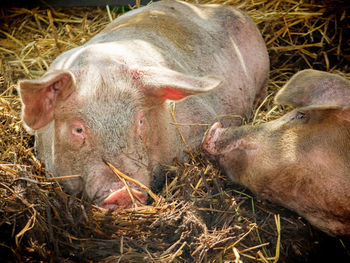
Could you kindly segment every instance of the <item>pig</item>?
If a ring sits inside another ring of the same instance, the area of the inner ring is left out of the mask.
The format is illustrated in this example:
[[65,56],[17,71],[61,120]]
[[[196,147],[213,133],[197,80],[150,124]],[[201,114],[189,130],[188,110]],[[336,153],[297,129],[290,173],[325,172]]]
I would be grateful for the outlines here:
[[[144,188],[128,181],[126,186],[113,172],[107,164],[111,164],[123,173],[152,190],[156,189],[162,182],[164,165],[171,164],[176,157],[179,161],[187,159],[186,151],[200,144],[204,132],[217,115],[230,114],[245,116],[250,114],[254,103],[264,92],[269,70],[269,59],[264,41],[257,27],[247,15],[232,7],[217,5],[199,5],[178,1],[160,1],[127,13],[114,20],[99,33],[83,45],[63,53],[54,60],[47,72],[40,79],[19,81],[18,88],[23,107],[22,118],[28,131],[34,133],[36,151],[48,171],[55,176],[81,175],[80,177],[63,180],[62,184],[68,193],[80,193],[98,206],[108,209],[121,209],[147,203],[147,195]],[[226,118],[225,122],[229,125],[237,123],[235,118]]]
[[262,198],[279,204],[293,210],[305,218],[312,224],[330,235],[350,237],[350,81],[339,75],[326,72],[309,69],[301,71],[294,75],[276,95],[275,104],[288,105],[295,109],[280,118],[263,124],[253,126],[249,125],[237,127],[222,128],[219,122],[213,124],[203,141],[203,147],[211,156],[217,160],[220,167],[233,181],[243,185]]

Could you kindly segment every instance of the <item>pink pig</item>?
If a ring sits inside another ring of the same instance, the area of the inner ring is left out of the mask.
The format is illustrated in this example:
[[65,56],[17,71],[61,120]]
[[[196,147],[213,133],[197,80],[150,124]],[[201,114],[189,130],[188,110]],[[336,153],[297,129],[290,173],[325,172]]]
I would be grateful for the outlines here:
[[[108,162],[127,175],[153,189],[162,184],[162,164],[172,164],[174,157],[184,160],[186,148],[177,129],[177,125],[188,145],[194,147],[200,143],[205,126],[192,124],[211,124],[217,115],[228,114],[247,116],[251,111],[255,98],[263,94],[269,68],[268,54],[263,40],[257,28],[248,16],[232,7],[216,5],[197,5],[179,1],[161,1],[129,12],[119,17],[84,45],[65,52],[57,57],[46,74],[39,79],[19,81],[19,90],[23,105],[23,120],[29,131],[35,134],[37,152],[49,171],[56,176],[79,175],[82,177],[63,181],[68,192],[83,192],[90,199],[100,206],[113,209],[132,206],[132,200],[125,186],[105,163]],[[132,183],[128,183],[132,194],[138,203],[146,203],[147,193]],[[176,125],[170,113],[170,108],[175,111]],[[227,118],[227,124],[234,124],[237,120]]]
[[350,236],[350,86],[350,81],[338,75],[314,70],[305,70],[295,74],[278,93],[275,99],[277,104],[290,105],[297,108],[278,119],[261,125],[224,128],[218,123],[213,125],[203,142],[204,149],[217,158],[220,165],[233,180],[247,187],[261,197],[280,204],[298,213],[310,221],[313,225],[330,234]]

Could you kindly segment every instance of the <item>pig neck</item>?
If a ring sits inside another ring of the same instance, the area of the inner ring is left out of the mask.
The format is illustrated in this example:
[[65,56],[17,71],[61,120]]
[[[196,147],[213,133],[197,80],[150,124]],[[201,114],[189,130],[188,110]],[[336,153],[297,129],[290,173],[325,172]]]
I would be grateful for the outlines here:
[[178,160],[183,161],[189,157],[186,153],[201,142],[202,135],[207,127],[205,126],[198,126],[175,124],[183,121],[187,123],[196,122],[196,120],[192,120],[189,112],[183,107],[186,100],[175,103],[175,107],[174,118],[172,112],[174,109],[174,102],[170,101],[167,101],[158,107],[152,108],[148,111],[150,131],[148,146],[151,160],[155,162],[172,163],[175,156]]
[[181,160],[185,159],[184,158],[184,153],[183,151],[185,148],[180,136],[173,122],[169,108],[169,104],[170,103],[166,102],[158,107],[153,108],[148,111],[149,120],[149,140],[147,145],[150,155],[151,162],[168,164],[172,162],[175,157],[177,157]]

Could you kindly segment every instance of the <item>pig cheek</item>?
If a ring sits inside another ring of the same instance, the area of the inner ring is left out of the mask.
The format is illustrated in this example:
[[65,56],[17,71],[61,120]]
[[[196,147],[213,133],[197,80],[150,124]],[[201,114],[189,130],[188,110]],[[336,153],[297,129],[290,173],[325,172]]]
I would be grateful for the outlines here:
[[90,173],[89,174],[87,178],[85,178],[85,187],[84,191],[87,195],[90,200],[101,201],[104,197],[104,192],[108,193],[108,187],[111,186],[113,181],[111,176],[110,175],[109,171],[105,171],[103,168],[99,167],[93,167],[96,169]]
[[[81,157],[84,153],[80,151],[84,145],[88,145],[86,133],[86,129],[79,123],[79,124],[74,123],[69,125],[65,122],[57,122],[56,130],[55,149],[55,162],[56,166],[55,170],[62,176],[71,175],[81,175],[81,170],[80,168],[82,160]],[[71,193],[82,190],[82,178],[77,178],[75,179],[70,179],[63,182],[64,187]]]
[[242,183],[243,180],[244,182],[244,177],[247,172],[248,166],[248,162],[249,162],[247,153],[243,150],[236,149],[231,151],[224,154],[219,155],[218,159],[220,166],[224,168],[225,174],[230,177],[231,180],[236,183]]
[[142,167],[143,168],[139,168],[135,175],[133,177],[135,180],[143,184],[148,187],[149,187],[151,182],[150,181],[150,176],[148,176],[149,172],[148,170]]

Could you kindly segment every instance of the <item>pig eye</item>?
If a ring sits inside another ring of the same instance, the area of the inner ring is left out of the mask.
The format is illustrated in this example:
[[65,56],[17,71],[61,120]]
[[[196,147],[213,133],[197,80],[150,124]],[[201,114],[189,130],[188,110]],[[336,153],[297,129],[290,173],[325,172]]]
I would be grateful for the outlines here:
[[307,121],[308,117],[306,113],[304,112],[297,111],[293,117],[290,119],[293,120]]
[[73,121],[71,125],[70,133],[71,137],[70,135],[69,137],[72,148],[76,150],[83,146],[86,142],[87,137],[86,130],[87,132],[85,125],[80,121]]
[[72,130],[72,133],[76,135],[81,136],[84,134],[84,130],[83,127],[79,126],[77,126],[76,128],[75,126]]
[[302,119],[306,118],[306,114],[302,112],[297,112],[296,117],[295,115],[295,119]]

